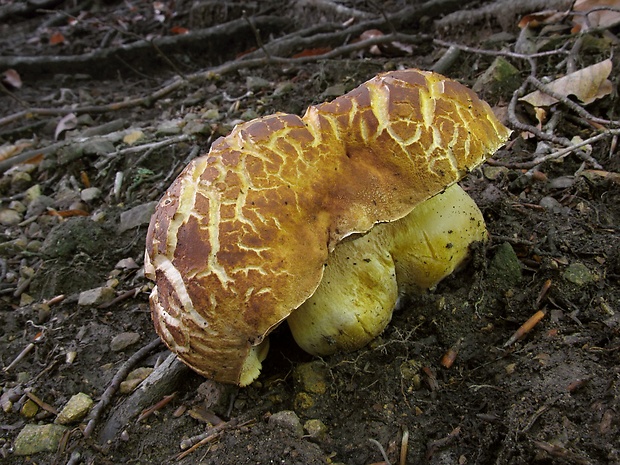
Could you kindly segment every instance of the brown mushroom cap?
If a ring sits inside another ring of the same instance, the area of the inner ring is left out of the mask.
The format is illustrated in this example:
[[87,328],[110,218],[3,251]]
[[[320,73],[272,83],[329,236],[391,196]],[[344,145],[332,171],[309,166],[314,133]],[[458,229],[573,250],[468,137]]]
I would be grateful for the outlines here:
[[382,74],[333,101],[309,108],[303,117],[279,113],[238,125],[228,136],[216,140],[209,153],[192,161],[167,190],[153,215],[148,233],[145,267],[148,276],[157,282],[151,297],[152,315],[159,336],[185,363],[204,376],[223,382],[239,383],[244,361],[250,352],[276,326],[317,290],[329,252],[347,235],[368,231],[375,223],[395,221],[405,216],[417,205],[451,185],[493,153],[505,142],[510,132],[496,119],[489,106],[463,85],[431,72],[410,69]]

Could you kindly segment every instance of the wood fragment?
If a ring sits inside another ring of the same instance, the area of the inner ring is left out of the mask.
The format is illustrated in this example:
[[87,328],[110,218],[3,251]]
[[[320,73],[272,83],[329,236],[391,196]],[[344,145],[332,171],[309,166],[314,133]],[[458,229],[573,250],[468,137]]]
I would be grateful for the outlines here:
[[524,323],[509,339],[504,345],[503,347],[509,347],[517,341],[524,337],[528,332],[532,330],[545,315],[546,314],[544,310],[539,310]]
[[83,432],[84,437],[88,438],[92,433],[96,425],[99,418],[105,409],[110,403],[114,395],[127,375],[136,364],[152,351],[159,347],[162,343],[161,338],[156,338],[131,356],[121,367],[112,380],[102,395],[99,401],[91,411],[89,417],[90,418]]
[[173,392],[172,394],[164,396],[161,400],[154,405],[143,411],[140,415],[137,420],[138,422],[142,421],[150,416],[155,412],[160,410],[170,402],[176,397],[176,392]]

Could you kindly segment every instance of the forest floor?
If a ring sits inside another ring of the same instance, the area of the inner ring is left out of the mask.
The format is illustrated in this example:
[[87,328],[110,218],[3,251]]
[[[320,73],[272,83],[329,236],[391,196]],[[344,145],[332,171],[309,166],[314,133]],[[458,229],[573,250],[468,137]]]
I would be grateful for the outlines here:
[[[620,463],[620,156],[617,145],[620,123],[617,86],[619,64],[618,13],[606,9],[584,15],[596,2],[579,2],[569,14],[572,2],[352,1],[305,0],[247,2],[54,1],[22,2],[0,0],[0,265],[0,464],[125,464],[134,463],[269,464],[593,464]],[[156,340],[147,299],[152,288],[143,271],[146,228],[155,203],[183,167],[239,122],[278,111],[301,115],[307,106],[339,96],[382,71],[409,68],[434,69],[475,89],[514,132],[505,147],[461,183],[482,209],[491,239],[474,250],[471,262],[426,294],[410,296],[381,336],[360,351],[315,359],[299,350],[284,325],[274,331],[261,377],[245,389],[211,383],[174,360]],[[158,367],[134,393],[115,389],[129,370]],[[575,79],[555,85],[554,102],[515,100],[567,74]],[[59,421],[67,401],[80,392],[87,403],[82,414]],[[560,14],[526,16],[550,8]]]

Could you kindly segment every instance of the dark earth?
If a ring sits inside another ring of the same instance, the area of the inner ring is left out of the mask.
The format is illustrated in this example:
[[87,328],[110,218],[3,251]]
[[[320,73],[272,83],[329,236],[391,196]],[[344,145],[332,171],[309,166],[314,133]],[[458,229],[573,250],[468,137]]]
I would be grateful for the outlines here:
[[[233,464],[616,464],[620,461],[620,156],[617,149],[619,27],[612,22],[575,31],[575,15],[541,16],[524,28],[518,24],[528,14],[549,9],[568,12],[573,2],[385,1],[161,1],[2,1],[0,8],[0,171],[0,381],[1,385],[0,462],[14,464],[126,464],[130,463]],[[237,122],[279,111],[302,114],[306,107],[338,96],[382,71],[411,67],[436,70],[477,90],[513,132],[510,142],[461,184],[477,202],[487,222],[491,240],[473,247],[469,263],[426,294],[407,296],[382,335],[360,351],[316,359],[298,349],[284,325],[271,334],[271,350],[258,381],[243,389],[209,382],[170,359],[163,345],[157,345],[147,299],[152,286],[142,271],[146,229],[153,204],[190,159],[206,152],[214,139],[229,132]],[[524,101],[510,106],[514,90],[535,91],[525,83],[529,74],[545,82],[611,58],[610,89],[586,106],[575,96],[537,111]],[[60,440],[42,452],[22,452],[16,441],[26,426],[51,425],[70,398],[79,393],[111,402],[69,423]],[[132,394],[106,391],[119,371],[159,365],[167,361]],[[596,141],[538,163],[533,160],[598,135]],[[368,30],[382,31],[376,42],[358,44]],[[529,330],[513,335],[531,317],[541,318]],[[500,62],[498,73],[483,74]]]

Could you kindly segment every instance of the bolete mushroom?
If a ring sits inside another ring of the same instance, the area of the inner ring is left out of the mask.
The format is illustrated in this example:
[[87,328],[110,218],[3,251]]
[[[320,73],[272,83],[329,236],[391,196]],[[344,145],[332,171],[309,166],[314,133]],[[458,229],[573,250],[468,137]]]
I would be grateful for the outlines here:
[[146,275],[156,282],[150,298],[155,329],[170,349],[199,374],[221,382],[247,385],[257,377],[268,348],[268,334],[286,318],[300,347],[314,354],[327,354],[339,349],[350,350],[361,347],[386,328],[399,293],[430,288],[461,264],[471,243],[486,238],[484,221],[476,203],[455,183],[499,148],[511,133],[497,120],[489,106],[461,84],[434,73],[412,69],[383,73],[331,102],[309,107],[303,117],[280,113],[241,123],[227,136],[216,140],[207,154],[192,160],[159,201],[148,231],[145,264]]

